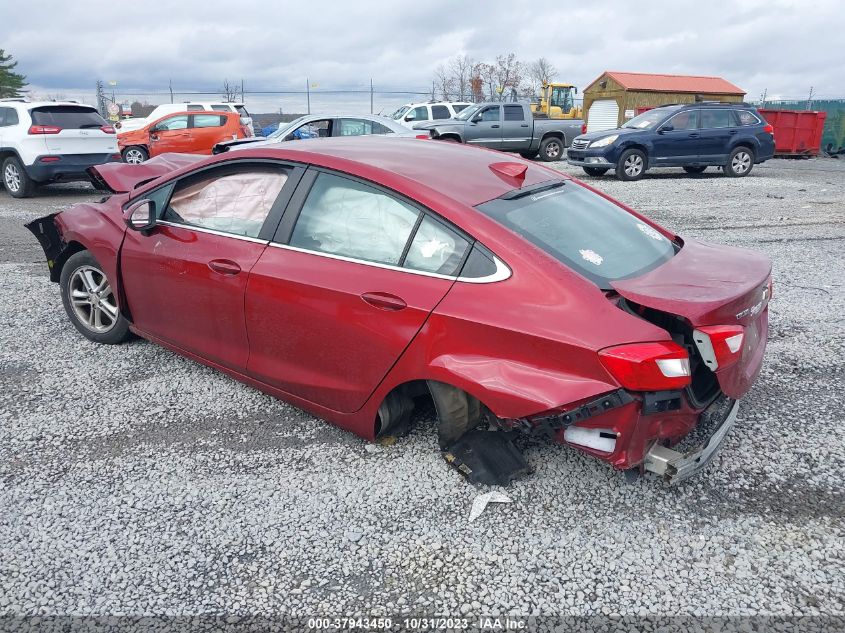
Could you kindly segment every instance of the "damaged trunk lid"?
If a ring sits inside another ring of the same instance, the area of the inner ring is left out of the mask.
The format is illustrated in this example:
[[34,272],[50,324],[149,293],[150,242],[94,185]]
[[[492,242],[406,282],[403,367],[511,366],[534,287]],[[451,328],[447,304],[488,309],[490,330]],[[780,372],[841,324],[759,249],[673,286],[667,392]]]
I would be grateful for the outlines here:
[[113,193],[129,193],[134,189],[155,179],[196,163],[207,158],[206,156],[191,154],[168,153],[151,159],[141,164],[113,163],[107,163],[89,168],[88,172],[93,180]]
[[[743,326],[739,359],[727,366],[715,368],[715,373],[721,390],[731,398],[740,398],[746,393],[760,371],[768,333],[768,302],[770,297],[771,263],[768,257],[754,251],[688,240],[675,256],[660,266],[638,277],[612,281],[613,289],[628,301],[661,312],[682,317],[694,331],[711,326]],[[701,340],[692,343],[702,355]]]

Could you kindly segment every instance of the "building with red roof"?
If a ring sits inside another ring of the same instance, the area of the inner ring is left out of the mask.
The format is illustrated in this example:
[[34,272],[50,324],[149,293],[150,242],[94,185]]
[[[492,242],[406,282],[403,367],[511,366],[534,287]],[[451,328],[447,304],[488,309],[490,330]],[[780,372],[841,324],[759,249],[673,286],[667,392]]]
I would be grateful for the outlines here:
[[584,90],[584,113],[588,131],[616,128],[634,116],[650,108],[669,103],[688,103],[699,101],[742,102],[745,96],[745,91],[721,77],[605,71]]

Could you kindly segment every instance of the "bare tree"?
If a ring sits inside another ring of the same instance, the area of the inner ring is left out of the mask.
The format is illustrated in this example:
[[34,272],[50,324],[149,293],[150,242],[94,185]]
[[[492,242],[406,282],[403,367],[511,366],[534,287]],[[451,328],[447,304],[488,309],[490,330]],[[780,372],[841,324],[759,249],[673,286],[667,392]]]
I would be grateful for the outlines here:
[[500,54],[496,58],[496,63],[490,66],[491,70],[491,77],[495,83],[495,95],[491,92],[491,99],[501,101],[513,92],[518,90],[523,82],[523,72],[522,63],[517,60],[515,53],[511,53],[506,56]]
[[236,101],[239,87],[233,83],[229,83],[228,79],[224,79],[223,85],[220,89],[221,95],[223,101],[228,103]]
[[450,63],[449,66],[453,83],[453,87],[459,100],[463,101],[471,96],[471,80],[473,76],[476,64],[472,58],[465,54],[456,56]]
[[454,81],[445,67],[441,64],[435,69],[435,82],[441,98],[445,101],[451,100],[454,86]]
[[495,66],[483,62],[478,65],[477,72],[482,84],[483,98],[491,101],[498,100],[499,95],[497,91],[498,85]]
[[528,75],[531,81],[532,93],[538,94],[543,84],[549,83],[555,79],[558,71],[552,63],[544,57],[540,57],[535,61],[530,64],[528,71]]

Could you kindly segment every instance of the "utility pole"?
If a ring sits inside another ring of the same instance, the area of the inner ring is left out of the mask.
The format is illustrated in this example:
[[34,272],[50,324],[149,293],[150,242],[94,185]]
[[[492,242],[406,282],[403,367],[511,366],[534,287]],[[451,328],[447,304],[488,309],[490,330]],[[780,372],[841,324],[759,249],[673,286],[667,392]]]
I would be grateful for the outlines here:
[[241,84],[241,96],[242,94],[241,101],[243,103],[245,103],[244,85],[244,81],[242,77]]
[[171,104],[174,103],[174,99],[172,87],[172,79],[170,79],[169,82],[170,102]]
[[374,107],[373,100],[374,95],[373,94],[373,81],[371,77],[370,82],[370,113],[373,114]]
[[308,78],[306,76],[306,86],[307,108],[307,114],[311,115],[310,114],[310,83]]
[[811,110],[812,108],[812,101],[814,93],[814,90],[812,86],[810,88],[809,95],[807,101],[806,110]]

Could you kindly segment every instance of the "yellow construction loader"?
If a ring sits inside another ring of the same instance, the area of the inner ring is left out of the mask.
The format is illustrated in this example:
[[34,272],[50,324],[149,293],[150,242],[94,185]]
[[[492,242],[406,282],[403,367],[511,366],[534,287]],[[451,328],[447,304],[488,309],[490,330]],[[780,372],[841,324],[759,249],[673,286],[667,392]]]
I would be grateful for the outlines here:
[[535,117],[555,119],[582,119],[582,108],[576,107],[574,101],[577,88],[571,84],[557,83],[543,83],[540,94],[539,101],[530,104],[531,110]]

